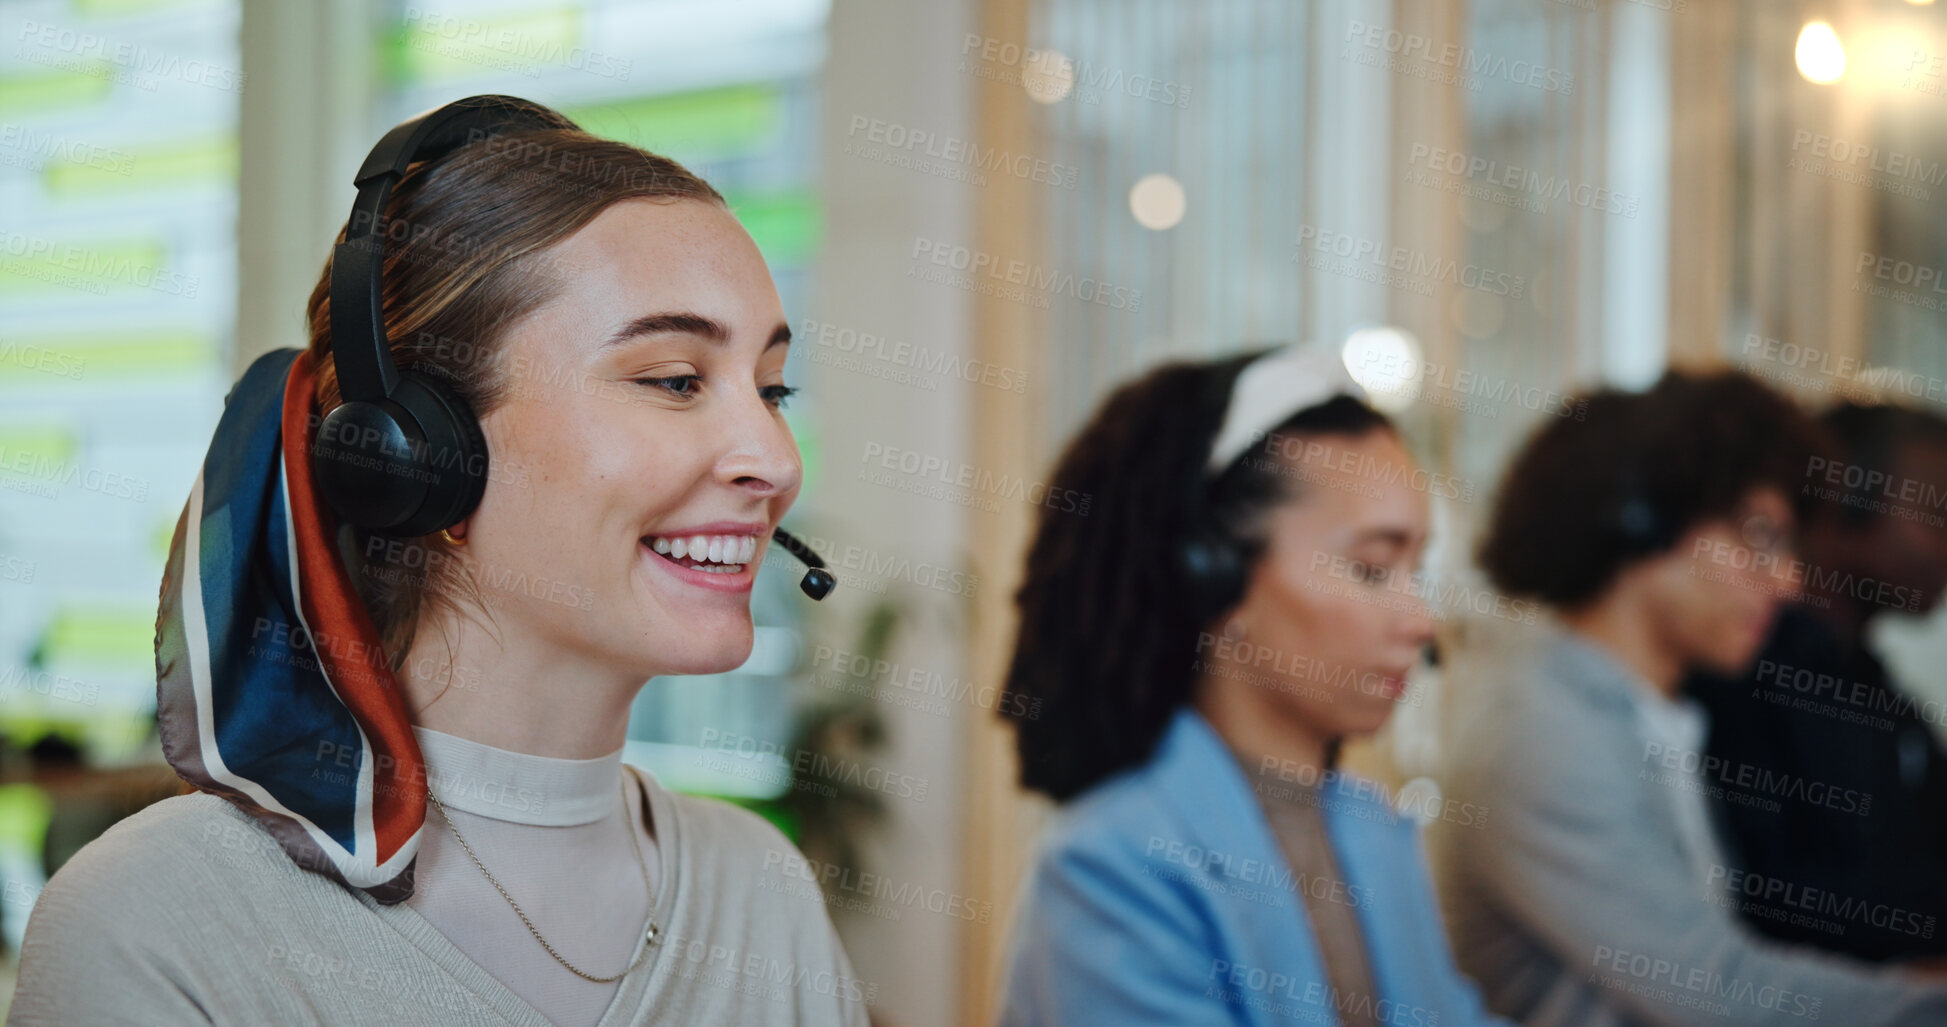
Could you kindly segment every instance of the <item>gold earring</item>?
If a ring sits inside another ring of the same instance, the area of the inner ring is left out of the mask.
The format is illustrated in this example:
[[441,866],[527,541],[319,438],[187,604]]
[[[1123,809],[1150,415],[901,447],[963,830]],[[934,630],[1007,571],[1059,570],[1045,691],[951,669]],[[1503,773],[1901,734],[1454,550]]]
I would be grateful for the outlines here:
[[449,533],[448,529],[444,528],[439,530],[439,535],[448,543],[455,546],[465,546],[466,540],[464,537],[456,538]]

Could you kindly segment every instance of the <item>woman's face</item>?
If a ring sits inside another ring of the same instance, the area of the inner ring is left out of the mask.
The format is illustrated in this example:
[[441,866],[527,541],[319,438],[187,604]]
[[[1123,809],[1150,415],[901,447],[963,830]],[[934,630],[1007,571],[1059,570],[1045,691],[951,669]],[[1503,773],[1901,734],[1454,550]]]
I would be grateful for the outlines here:
[[1644,565],[1642,575],[1648,586],[1644,600],[1659,639],[1680,665],[1731,674],[1740,673],[1749,665],[1764,640],[1780,603],[1802,585],[1803,573],[1794,573],[1795,557],[1789,538],[1793,527],[1791,506],[1776,489],[1755,490],[1732,515],[1699,524],[1668,552]]
[[551,251],[558,266],[572,269],[557,296],[511,328],[496,359],[509,387],[504,401],[482,420],[494,472],[459,553],[472,570],[507,645],[520,638],[644,680],[653,675],[724,672],[742,664],[752,649],[749,593],[774,529],[792,504],[801,483],[800,453],[780,411],[789,334],[779,298],[758,248],[733,216],[712,202],[635,200],[616,203]]
[[[1947,584],[1947,529],[1932,516],[1938,512],[1910,500],[1889,500],[1890,514],[1873,517],[1864,531],[1856,531],[1858,552],[1847,562],[1849,567],[1896,590],[1880,602],[1916,614],[1926,614],[1936,607]],[[1900,487],[1909,482],[1947,483],[1947,446],[1915,440],[1905,447],[1893,470]]]
[[1231,679],[1249,684],[1259,706],[1272,718],[1296,723],[1314,736],[1332,738],[1378,731],[1405,690],[1405,678],[1434,634],[1432,620],[1412,583],[1429,531],[1429,498],[1414,486],[1415,470],[1411,457],[1391,430],[1374,430],[1359,436],[1327,435],[1279,442],[1275,435],[1262,454],[1278,459],[1298,494],[1267,513],[1268,546],[1251,573],[1243,599],[1214,631],[1241,630],[1242,638],[1230,646]]

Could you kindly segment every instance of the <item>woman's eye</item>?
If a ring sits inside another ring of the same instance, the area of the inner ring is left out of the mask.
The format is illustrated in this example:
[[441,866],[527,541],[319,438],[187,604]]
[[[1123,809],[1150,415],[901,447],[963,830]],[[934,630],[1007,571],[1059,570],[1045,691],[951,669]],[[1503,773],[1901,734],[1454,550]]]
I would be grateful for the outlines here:
[[774,385],[761,388],[760,393],[765,401],[779,409],[783,409],[789,397],[795,395],[799,390],[793,387],[785,385]]
[[1384,584],[1394,576],[1394,568],[1378,561],[1354,561],[1352,568],[1354,580],[1367,584]]
[[633,379],[635,383],[661,388],[675,395],[687,397],[695,394],[695,389],[701,380],[701,375],[683,375],[670,377]]

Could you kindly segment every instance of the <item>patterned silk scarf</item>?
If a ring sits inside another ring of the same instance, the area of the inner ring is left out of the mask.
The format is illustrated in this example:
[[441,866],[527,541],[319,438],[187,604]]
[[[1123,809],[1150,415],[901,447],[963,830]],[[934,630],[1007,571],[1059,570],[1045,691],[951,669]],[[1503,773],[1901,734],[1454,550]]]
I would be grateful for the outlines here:
[[305,351],[282,348],[256,359],[232,390],[172,541],[161,589],[156,641],[159,731],[166,758],[185,781],[237,804],[264,825],[297,864],[369,892],[381,903],[408,899],[427,804],[424,766],[405,704],[371,621],[339,556],[336,520],[314,487],[308,447],[316,427],[313,357]]

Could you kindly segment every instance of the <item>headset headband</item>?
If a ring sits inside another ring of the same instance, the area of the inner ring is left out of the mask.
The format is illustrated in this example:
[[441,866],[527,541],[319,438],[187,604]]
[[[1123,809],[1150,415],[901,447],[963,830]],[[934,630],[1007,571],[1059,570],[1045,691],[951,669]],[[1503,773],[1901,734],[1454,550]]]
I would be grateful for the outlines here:
[[1275,427],[1303,410],[1322,404],[1342,394],[1366,401],[1367,395],[1349,373],[1338,350],[1320,344],[1298,344],[1266,352],[1246,367],[1238,376],[1230,392],[1225,418],[1206,462],[1206,473],[1214,478]]
[[414,162],[436,159],[486,135],[521,127],[566,127],[557,113],[528,101],[505,95],[480,95],[442,106],[395,126],[372,148],[353,181],[358,190],[343,240],[334,248],[330,292],[332,346],[341,396],[347,401],[375,402],[389,397],[398,385],[398,374],[382,319],[382,287],[383,241],[380,222],[392,188]]

